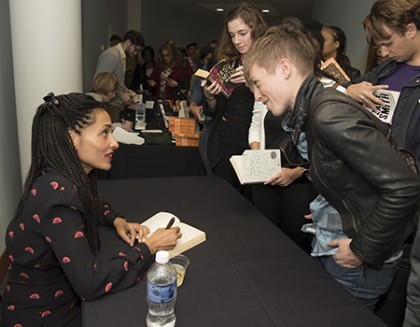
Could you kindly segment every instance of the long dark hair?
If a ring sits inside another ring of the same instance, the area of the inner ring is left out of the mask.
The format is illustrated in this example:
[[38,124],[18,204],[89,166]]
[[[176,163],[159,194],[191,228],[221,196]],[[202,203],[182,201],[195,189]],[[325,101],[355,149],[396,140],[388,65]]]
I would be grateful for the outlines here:
[[239,60],[241,56],[234,45],[229,34],[228,27],[228,23],[240,17],[251,29],[252,40],[255,41],[264,34],[267,28],[267,25],[262,15],[259,7],[254,4],[246,2],[242,2],[229,11],[225,19],[225,27],[220,40],[216,53],[217,60],[226,59],[231,62]]
[[340,44],[336,51],[336,60],[340,65],[341,66],[350,66],[350,60],[345,53],[346,52],[347,42],[347,38],[343,30],[337,26],[329,25],[324,27],[324,28],[330,32],[333,37],[334,41],[336,41]]
[[79,158],[70,136],[70,130],[80,134],[82,128],[95,122],[94,111],[104,107],[101,103],[86,95],[75,93],[55,97],[53,92],[44,97],[45,102],[39,106],[33,119],[31,151],[31,165],[24,186],[24,191],[16,212],[15,217],[19,215],[23,208],[26,200],[36,179],[40,176],[45,168],[51,167],[68,179],[75,185],[83,206],[82,216],[86,227],[86,236],[93,254],[97,252],[99,245],[97,222],[99,211],[97,197],[96,180],[87,175],[83,169]]

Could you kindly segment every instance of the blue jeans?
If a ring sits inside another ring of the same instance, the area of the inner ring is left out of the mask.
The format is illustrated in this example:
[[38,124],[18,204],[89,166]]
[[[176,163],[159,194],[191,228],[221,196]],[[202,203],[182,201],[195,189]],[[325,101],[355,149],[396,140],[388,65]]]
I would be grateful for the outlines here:
[[333,256],[322,256],[320,259],[323,268],[348,290],[351,294],[360,300],[369,309],[373,311],[380,296],[386,293],[391,285],[392,281],[394,277],[399,260],[392,263],[387,263],[380,269],[368,267],[366,264],[356,268],[348,268],[338,265]]

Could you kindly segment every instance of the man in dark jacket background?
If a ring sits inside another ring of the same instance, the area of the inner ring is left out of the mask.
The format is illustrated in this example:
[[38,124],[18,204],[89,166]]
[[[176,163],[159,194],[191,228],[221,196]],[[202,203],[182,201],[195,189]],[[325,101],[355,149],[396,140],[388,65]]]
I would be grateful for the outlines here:
[[379,297],[387,291],[393,279],[397,265],[402,255],[402,245],[409,233],[415,229],[410,220],[414,207],[420,196],[420,178],[414,174],[396,150],[392,148],[386,134],[387,128],[354,100],[331,89],[324,89],[313,74],[314,51],[306,36],[290,26],[283,25],[269,29],[265,36],[257,40],[247,57],[245,65],[245,75],[257,101],[262,101],[275,116],[287,114],[284,120],[285,129],[290,133],[300,154],[311,162],[309,176],[320,195],[310,204],[313,222],[308,230],[316,231],[311,255],[319,258],[324,268],[352,294],[373,310]]
[[393,135],[399,146],[409,150],[416,156],[418,162],[420,162],[420,2],[416,0],[379,0],[373,4],[370,14],[364,19],[364,25],[369,43],[380,50],[383,55],[391,59],[383,63],[370,72],[355,80],[347,89],[348,95],[367,106],[373,109],[375,103],[383,103],[372,93],[379,89],[386,89],[401,93],[393,116],[391,128]]

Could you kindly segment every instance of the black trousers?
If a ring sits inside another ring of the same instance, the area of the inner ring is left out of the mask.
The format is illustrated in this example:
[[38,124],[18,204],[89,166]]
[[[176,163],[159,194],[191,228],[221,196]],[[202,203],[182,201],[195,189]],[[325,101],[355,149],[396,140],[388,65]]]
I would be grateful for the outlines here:
[[312,235],[301,232],[302,225],[309,222],[303,216],[310,213],[309,204],[318,194],[311,183],[306,180],[298,180],[287,187],[274,186],[259,184],[253,185],[252,191],[253,201],[254,205],[268,218],[290,238],[304,250],[309,253],[311,248]]
[[213,169],[214,173],[222,177],[238,190],[241,191],[245,188],[240,183],[234,170],[229,160],[232,155],[241,155],[245,150],[249,148],[248,143],[248,130],[242,130],[234,127],[224,120],[219,121],[218,149],[222,155],[222,158]]

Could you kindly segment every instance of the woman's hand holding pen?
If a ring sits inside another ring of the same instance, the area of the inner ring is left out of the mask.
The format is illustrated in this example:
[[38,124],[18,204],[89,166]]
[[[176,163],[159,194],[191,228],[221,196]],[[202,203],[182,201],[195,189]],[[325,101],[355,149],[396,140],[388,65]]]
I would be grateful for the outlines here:
[[153,255],[159,250],[168,250],[173,249],[176,245],[178,240],[182,235],[179,227],[174,227],[170,228],[160,228],[156,230],[153,234],[146,238],[144,242],[149,248]]

